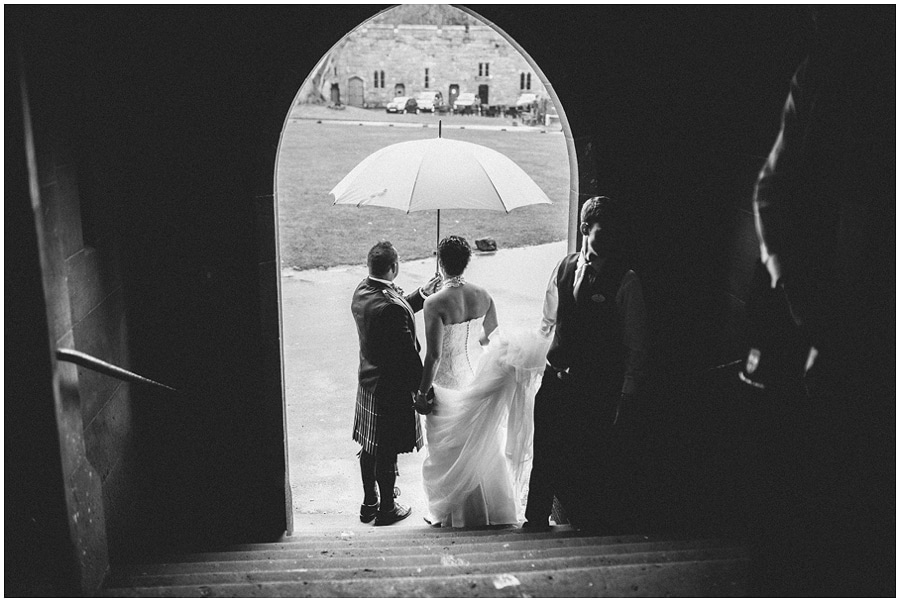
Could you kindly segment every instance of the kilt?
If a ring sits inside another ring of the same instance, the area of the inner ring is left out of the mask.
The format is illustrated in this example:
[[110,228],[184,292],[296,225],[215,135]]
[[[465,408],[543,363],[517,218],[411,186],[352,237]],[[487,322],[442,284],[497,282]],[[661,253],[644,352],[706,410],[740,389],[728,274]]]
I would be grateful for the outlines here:
[[422,432],[418,415],[412,407],[410,398],[409,408],[386,412],[384,408],[379,406],[373,391],[360,386],[357,391],[353,433],[353,440],[360,444],[363,450],[377,458],[379,450],[383,453],[395,454],[411,452],[422,448],[424,444]]

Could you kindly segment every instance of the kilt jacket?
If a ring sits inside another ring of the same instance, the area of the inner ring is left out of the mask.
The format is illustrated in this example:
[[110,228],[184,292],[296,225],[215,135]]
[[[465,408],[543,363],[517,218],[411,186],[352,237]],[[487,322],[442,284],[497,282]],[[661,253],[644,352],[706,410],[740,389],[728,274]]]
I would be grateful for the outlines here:
[[424,299],[418,290],[406,297],[387,284],[366,277],[354,291],[351,308],[357,327],[360,347],[357,396],[354,421],[353,438],[367,452],[377,456],[379,451],[390,454],[409,452],[422,447],[423,441],[418,416],[413,408],[413,395],[420,382],[423,365],[419,354],[420,345],[416,337],[415,312],[423,309]]

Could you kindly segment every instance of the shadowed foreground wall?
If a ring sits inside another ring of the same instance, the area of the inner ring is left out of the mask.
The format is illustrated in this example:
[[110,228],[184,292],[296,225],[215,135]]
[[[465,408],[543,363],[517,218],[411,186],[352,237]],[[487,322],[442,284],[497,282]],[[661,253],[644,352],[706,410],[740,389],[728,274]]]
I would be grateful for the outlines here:
[[[295,93],[321,57],[348,31],[379,10],[379,6],[179,7],[6,7],[8,43],[20,40],[37,144],[38,170],[42,186],[44,239],[9,230],[30,220],[7,221],[7,248],[22,241],[57,259],[38,272],[35,253],[27,253],[15,276],[28,284],[54,282],[61,286],[45,288],[49,330],[19,331],[6,347],[38,360],[35,368],[7,360],[7,381],[67,377],[74,385],[59,436],[49,433],[54,399],[50,382],[30,393],[44,413],[7,396],[5,424],[20,424],[42,440],[80,439],[84,449],[46,448],[27,464],[7,464],[7,477],[25,481],[33,470],[66,476],[44,478],[45,489],[58,500],[33,515],[48,526],[47,544],[11,560],[12,539],[7,535],[7,567],[46,567],[60,545],[61,500],[73,473],[91,474],[93,496],[73,500],[74,507],[103,513],[76,550],[92,556],[91,586],[106,564],[161,547],[190,547],[210,542],[272,539],[287,528],[286,492],[273,182],[278,139]],[[504,30],[530,54],[555,88],[568,117],[579,158],[581,197],[603,192],[624,197],[633,208],[639,262],[653,319],[655,388],[668,392],[651,411],[654,437],[670,446],[680,423],[703,417],[677,434],[689,450],[668,459],[669,479],[686,478],[683,497],[659,515],[687,528],[709,527],[707,517],[740,530],[741,500],[721,495],[720,472],[705,472],[690,460],[728,452],[742,409],[704,404],[710,399],[684,386],[688,376],[742,355],[743,306],[756,253],[749,202],[755,175],[774,138],[790,75],[804,54],[809,22],[802,7],[734,7],[476,6],[474,10]],[[183,390],[179,397],[111,382],[52,362],[48,352],[61,341]],[[30,216],[21,138],[7,138],[7,171],[19,174],[14,208]],[[72,587],[65,570],[45,569],[42,574],[52,587]],[[6,516],[24,516],[28,497],[8,502]],[[36,288],[23,285],[6,294],[34,300]],[[23,120],[22,106],[7,102],[7,120]],[[7,58],[7,90],[16,79]]]

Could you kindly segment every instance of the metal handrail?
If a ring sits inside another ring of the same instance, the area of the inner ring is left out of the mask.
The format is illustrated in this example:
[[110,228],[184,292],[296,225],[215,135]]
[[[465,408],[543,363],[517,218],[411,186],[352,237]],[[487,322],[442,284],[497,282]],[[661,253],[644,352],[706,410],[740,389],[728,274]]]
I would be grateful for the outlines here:
[[169,391],[177,393],[178,390],[104,361],[85,353],[72,349],[60,348],[56,350],[56,356],[57,360],[72,363],[123,381],[150,385],[162,388]]

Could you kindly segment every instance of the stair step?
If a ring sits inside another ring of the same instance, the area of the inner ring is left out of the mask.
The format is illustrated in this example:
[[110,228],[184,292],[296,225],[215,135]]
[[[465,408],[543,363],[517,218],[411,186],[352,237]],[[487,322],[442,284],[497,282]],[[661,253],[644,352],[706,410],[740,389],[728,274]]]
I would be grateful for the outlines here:
[[329,537],[303,538],[286,537],[274,542],[231,545],[215,551],[245,551],[279,549],[290,550],[310,549],[315,550],[339,546],[352,547],[368,546],[373,547],[432,545],[456,545],[472,543],[509,542],[527,541],[532,542],[539,542],[547,540],[592,540],[593,545],[631,543],[670,540],[673,536],[642,535],[620,536],[587,536],[573,530],[567,531],[535,533],[526,533],[521,531],[487,532],[458,531],[454,533],[441,534],[442,529],[432,529],[431,532],[414,532],[405,537],[378,537],[366,534],[362,535],[349,532]]
[[386,546],[361,542],[315,548],[262,548],[258,549],[187,554],[171,557],[169,561],[183,563],[240,561],[245,560],[303,560],[321,558],[338,558],[342,557],[359,558],[390,556],[431,556],[446,552],[457,554],[474,554],[496,551],[545,550],[572,549],[571,553],[578,554],[577,549],[602,549],[612,553],[622,553],[658,549],[662,550],[689,547],[701,548],[718,547],[726,544],[718,540],[678,541],[667,540],[612,544],[592,538],[571,538],[536,541],[524,540],[512,541],[423,543],[397,544]]
[[370,539],[385,539],[402,540],[410,538],[427,537],[458,537],[462,535],[469,537],[478,537],[507,536],[515,534],[520,534],[532,536],[577,536],[581,533],[569,525],[552,526],[549,531],[539,532],[526,532],[515,526],[504,525],[499,526],[456,528],[447,527],[441,528],[430,526],[424,522],[419,526],[413,526],[402,523],[387,527],[375,527],[371,524],[363,524],[357,522],[351,526],[313,531],[296,531],[292,534],[283,536],[281,541],[306,541],[320,539],[328,539],[350,535]]
[[712,560],[557,569],[498,574],[461,574],[446,576],[391,577],[382,579],[360,579],[289,582],[233,583],[205,585],[181,585],[149,587],[111,588],[103,592],[106,597],[523,597],[587,597],[602,596],[697,597],[730,597],[747,595],[747,559]]
[[426,577],[449,576],[461,574],[497,574],[549,570],[635,564],[656,564],[688,561],[739,558],[745,554],[741,548],[717,548],[713,549],[692,549],[542,558],[515,559],[473,563],[456,556],[443,556],[441,564],[400,566],[392,564],[375,568],[360,566],[342,568],[324,567],[320,568],[296,567],[287,569],[158,574],[117,574],[108,582],[108,587],[133,587],[202,585],[274,582],[299,582],[347,580],[364,578],[373,579],[407,577]]
[[373,567],[439,565],[450,557],[473,564],[505,560],[605,555],[674,550],[719,548],[724,544],[714,540],[690,541],[666,541],[603,545],[564,545],[571,543],[581,543],[577,540],[550,540],[541,543],[525,542],[487,545],[469,544],[454,546],[426,548],[419,546],[382,549],[365,548],[356,550],[341,549],[312,552],[269,551],[195,554],[171,558],[165,563],[138,565],[122,569],[128,574],[148,574],[272,570],[283,570],[302,566],[306,568],[355,567],[365,564]]

